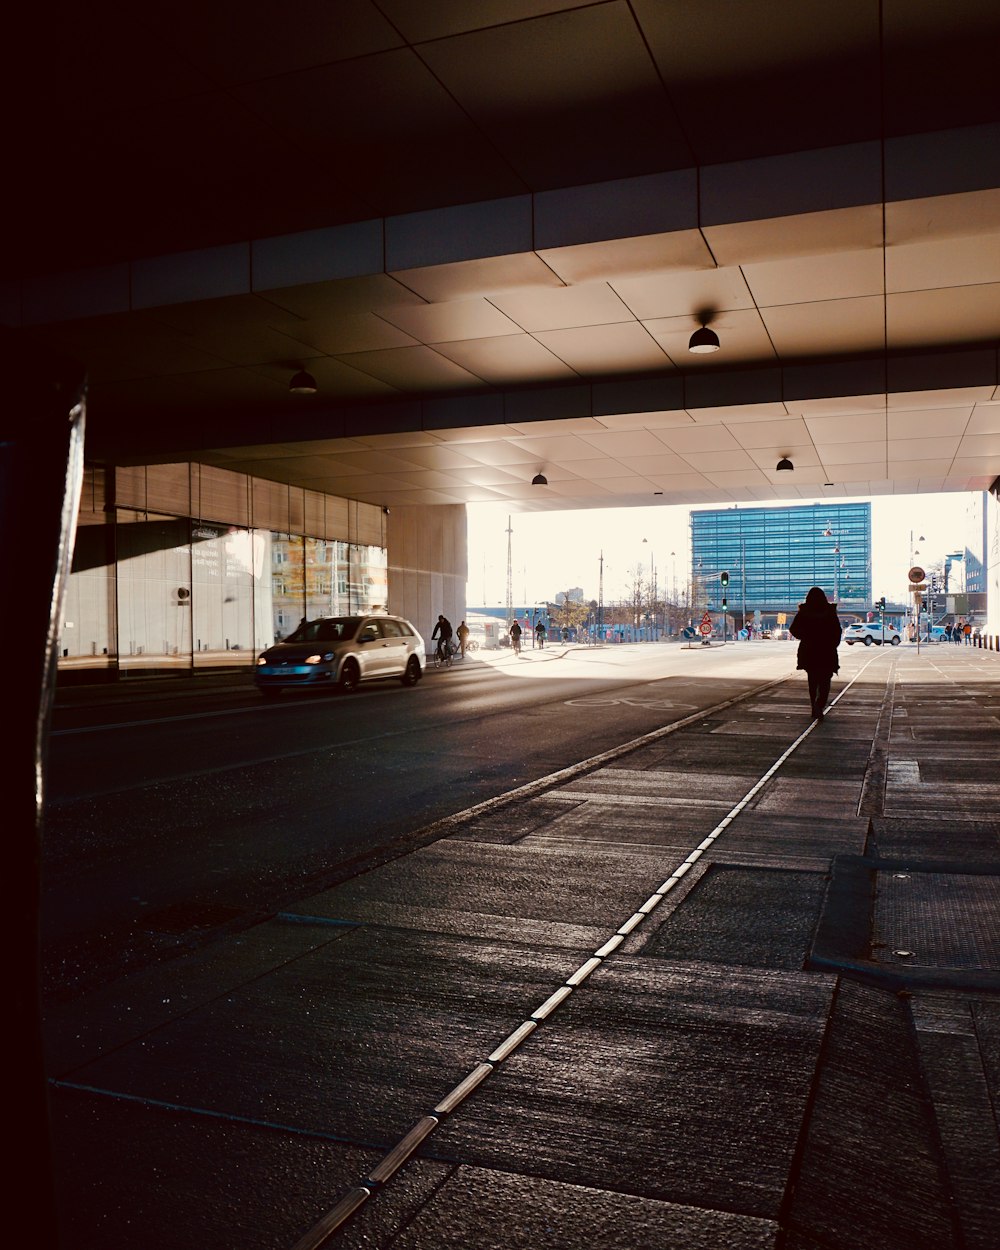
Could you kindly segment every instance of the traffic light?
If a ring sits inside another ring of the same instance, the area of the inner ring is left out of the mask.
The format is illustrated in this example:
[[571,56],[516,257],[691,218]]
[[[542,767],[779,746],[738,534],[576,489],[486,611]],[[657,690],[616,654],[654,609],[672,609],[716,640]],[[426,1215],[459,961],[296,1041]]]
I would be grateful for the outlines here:
[[720,574],[720,581],[723,588],[727,587],[729,583],[729,575],[728,571],[722,571]]
[[886,608],[886,600],[884,596],[876,602],[875,606],[878,611],[884,612]]

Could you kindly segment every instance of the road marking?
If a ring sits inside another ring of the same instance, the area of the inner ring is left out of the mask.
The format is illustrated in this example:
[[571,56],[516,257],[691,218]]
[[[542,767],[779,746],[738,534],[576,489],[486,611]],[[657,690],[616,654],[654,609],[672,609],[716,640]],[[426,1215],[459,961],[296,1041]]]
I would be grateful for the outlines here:
[[565,706],[594,707],[602,707],[620,705],[646,708],[652,710],[671,710],[675,708],[695,708],[696,704],[666,700],[643,700],[626,697],[584,697],[565,701]]

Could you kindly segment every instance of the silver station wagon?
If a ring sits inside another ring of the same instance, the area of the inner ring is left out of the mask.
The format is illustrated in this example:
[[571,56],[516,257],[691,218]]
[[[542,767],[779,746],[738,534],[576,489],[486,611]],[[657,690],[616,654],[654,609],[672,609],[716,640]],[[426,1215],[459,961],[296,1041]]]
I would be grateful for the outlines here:
[[266,696],[277,696],[285,689],[337,687],[343,691],[354,691],[362,681],[395,677],[411,687],[423,676],[425,652],[423,639],[411,623],[404,618],[385,615],[362,615],[316,619],[302,623],[291,635],[262,652],[256,662],[254,677],[258,689]]

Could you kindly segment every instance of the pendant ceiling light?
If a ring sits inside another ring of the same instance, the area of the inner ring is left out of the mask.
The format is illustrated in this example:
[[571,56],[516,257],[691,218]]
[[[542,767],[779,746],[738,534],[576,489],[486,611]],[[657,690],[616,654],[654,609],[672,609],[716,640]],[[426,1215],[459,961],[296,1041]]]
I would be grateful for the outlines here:
[[532,480],[532,485],[539,486],[544,486],[548,485],[547,479],[540,471]]
[[776,471],[790,471],[794,469],[793,463],[786,457],[782,457],[778,462],[776,466]]
[[303,370],[299,370],[291,379],[289,383],[289,391],[293,394],[313,394],[317,393],[318,388],[315,380],[312,375]]
[[702,326],[691,335],[689,342],[689,351],[694,354],[706,354],[718,351],[720,347],[720,342],[716,333],[706,326]]

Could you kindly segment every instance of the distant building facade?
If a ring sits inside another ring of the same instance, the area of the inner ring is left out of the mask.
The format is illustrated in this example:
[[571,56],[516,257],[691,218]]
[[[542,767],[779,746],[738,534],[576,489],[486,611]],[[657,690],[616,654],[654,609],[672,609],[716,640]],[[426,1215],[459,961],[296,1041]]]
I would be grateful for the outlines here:
[[723,594],[721,574],[729,573],[725,594],[728,614],[739,624],[758,615],[764,628],[785,623],[814,584],[823,588],[829,598],[838,602],[842,617],[863,616],[871,606],[871,504],[862,502],[697,510],[691,512],[692,612],[721,612]]

